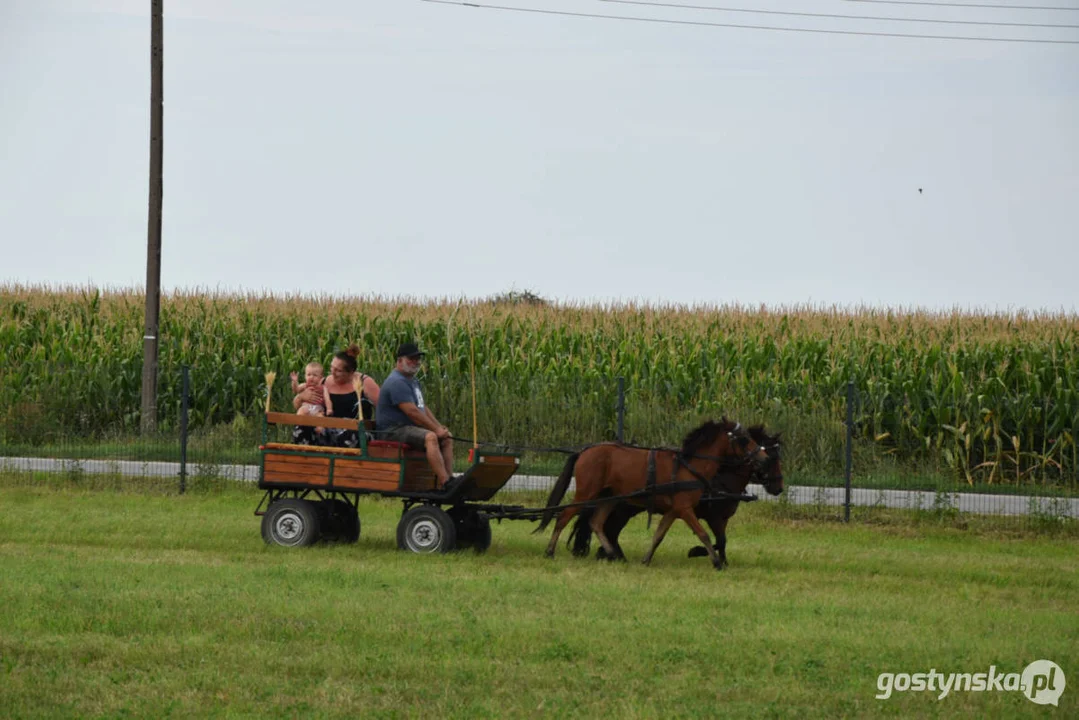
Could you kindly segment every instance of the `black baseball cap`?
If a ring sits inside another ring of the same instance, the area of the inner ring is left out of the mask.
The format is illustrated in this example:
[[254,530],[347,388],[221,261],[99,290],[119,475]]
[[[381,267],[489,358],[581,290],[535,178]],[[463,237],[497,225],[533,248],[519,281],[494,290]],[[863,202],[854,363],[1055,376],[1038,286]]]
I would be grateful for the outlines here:
[[418,347],[415,343],[407,342],[400,345],[397,350],[396,358],[409,357],[425,356],[425,353],[420,351]]

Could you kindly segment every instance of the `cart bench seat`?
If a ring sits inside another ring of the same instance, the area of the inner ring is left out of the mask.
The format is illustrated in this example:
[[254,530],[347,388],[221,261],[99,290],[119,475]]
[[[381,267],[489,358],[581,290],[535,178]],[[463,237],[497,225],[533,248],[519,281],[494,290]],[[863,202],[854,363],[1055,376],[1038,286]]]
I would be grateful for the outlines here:
[[[268,442],[259,447],[264,450],[287,450],[305,452],[324,452],[348,455],[358,455],[362,454],[361,448],[347,448],[289,443]],[[404,443],[394,441],[378,440],[372,440],[367,443],[369,448],[380,448],[400,451],[409,449]]]
[[363,453],[360,448],[345,448],[288,443],[268,442],[259,447],[262,450],[284,450],[300,452],[321,452],[345,455],[359,455]]

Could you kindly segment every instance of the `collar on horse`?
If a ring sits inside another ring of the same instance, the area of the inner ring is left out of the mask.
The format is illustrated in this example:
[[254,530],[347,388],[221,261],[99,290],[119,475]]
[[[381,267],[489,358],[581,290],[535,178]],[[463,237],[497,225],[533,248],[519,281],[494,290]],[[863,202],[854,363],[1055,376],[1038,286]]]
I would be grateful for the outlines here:
[[[672,481],[679,465],[686,469],[690,474],[694,476],[701,486],[705,493],[719,489],[714,485],[722,473],[725,458],[714,458],[707,456],[692,455],[691,458],[699,458],[719,460],[721,464],[713,475],[711,479],[707,479],[687,462],[686,457],[681,452],[675,455],[675,465],[672,471]],[[749,462],[747,458],[743,457],[740,461],[727,463],[729,467],[738,467],[746,464]]]
[[[688,454],[677,450],[672,452],[673,459],[670,482],[675,483],[679,467],[684,468],[694,477],[706,495],[711,492],[723,491],[716,483],[725,469],[741,467],[751,462],[748,454],[735,459],[729,457],[706,455],[692,453]],[[654,499],[656,492],[656,456],[660,449],[650,448],[648,456],[646,485],[648,500],[649,526],[654,507]],[[707,478],[688,463],[692,459],[698,459],[709,460],[717,462],[718,466],[711,479]],[[742,429],[741,423],[736,423],[735,428],[727,433],[731,438]]]

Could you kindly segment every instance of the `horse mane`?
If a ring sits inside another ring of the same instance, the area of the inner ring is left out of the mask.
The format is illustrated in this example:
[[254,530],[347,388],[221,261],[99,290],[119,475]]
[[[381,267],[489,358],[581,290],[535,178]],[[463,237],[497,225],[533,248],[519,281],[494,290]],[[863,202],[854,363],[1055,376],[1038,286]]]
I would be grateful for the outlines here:
[[688,434],[683,441],[681,453],[686,456],[696,454],[699,449],[713,443],[720,433],[732,431],[736,427],[736,423],[730,421],[724,416],[719,423],[709,420]]
[[747,430],[751,438],[759,445],[767,447],[781,442],[781,433],[777,433],[773,436],[768,435],[764,429],[764,424],[759,424],[748,427]]

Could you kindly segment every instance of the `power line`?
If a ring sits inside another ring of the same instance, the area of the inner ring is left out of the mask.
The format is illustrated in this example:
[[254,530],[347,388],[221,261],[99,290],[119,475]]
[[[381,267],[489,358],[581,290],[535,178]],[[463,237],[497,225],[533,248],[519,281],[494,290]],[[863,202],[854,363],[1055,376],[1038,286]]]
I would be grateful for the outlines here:
[[926,0],[846,0],[852,2],[859,2],[883,4],[929,6],[975,8],[1009,9],[1020,10],[1072,11],[1079,11],[1079,7],[1045,6],[1013,5],[969,3],[947,2],[934,2]]
[[640,0],[598,0],[607,3],[726,12],[787,16],[861,20],[909,22],[943,24],[1020,27],[1068,29],[1079,29],[1079,25],[1069,24],[976,21],[873,16],[821,13],[735,8]]
[[1032,39],[1020,38],[930,35],[917,34],[826,29],[800,28],[711,22],[587,13],[520,7],[512,7],[471,2],[463,0],[420,0],[424,2],[503,11],[562,16],[690,26],[794,32],[840,35],[968,41],[1079,45],[1079,40]]

